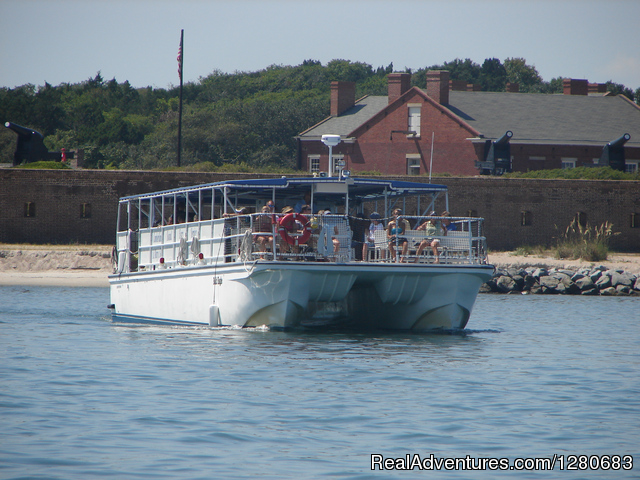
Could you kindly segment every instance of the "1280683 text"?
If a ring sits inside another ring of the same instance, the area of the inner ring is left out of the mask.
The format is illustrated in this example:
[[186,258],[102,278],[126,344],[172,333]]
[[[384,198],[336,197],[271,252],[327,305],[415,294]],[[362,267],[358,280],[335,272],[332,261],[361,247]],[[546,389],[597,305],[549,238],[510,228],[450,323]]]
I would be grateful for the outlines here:
[[509,470],[534,471],[545,471],[554,469],[583,471],[590,470],[631,470],[633,466],[633,457],[629,455],[563,455],[555,454],[551,457],[539,458],[478,458],[469,456],[452,458],[442,457],[437,457],[433,454],[423,457],[418,454],[408,454],[402,457],[386,457],[381,454],[371,454],[371,470]]

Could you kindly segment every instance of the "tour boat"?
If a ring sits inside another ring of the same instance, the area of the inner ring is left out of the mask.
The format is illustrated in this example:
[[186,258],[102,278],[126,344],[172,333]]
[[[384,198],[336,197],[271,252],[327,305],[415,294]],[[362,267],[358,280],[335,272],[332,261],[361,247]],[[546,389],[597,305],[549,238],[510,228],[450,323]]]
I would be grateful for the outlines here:
[[[280,329],[324,326],[409,331],[463,329],[468,322],[480,285],[491,278],[495,267],[488,264],[482,218],[439,216],[434,211],[448,210],[447,186],[372,178],[339,177],[327,177],[233,180],[125,197],[119,203],[113,274],[109,276],[113,322],[143,322],[211,326],[266,327]],[[427,233],[417,228],[430,218],[440,229],[429,235],[428,248],[418,248]],[[390,241],[387,226],[390,221],[404,222],[405,229]],[[372,216],[385,227],[367,239]],[[296,213],[304,203],[315,213]],[[450,231],[440,228],[444,220],[454,225]],[[392,217],[397,209],[402,209],[402,218]],[[371,245],[363,252],[364,241]]]

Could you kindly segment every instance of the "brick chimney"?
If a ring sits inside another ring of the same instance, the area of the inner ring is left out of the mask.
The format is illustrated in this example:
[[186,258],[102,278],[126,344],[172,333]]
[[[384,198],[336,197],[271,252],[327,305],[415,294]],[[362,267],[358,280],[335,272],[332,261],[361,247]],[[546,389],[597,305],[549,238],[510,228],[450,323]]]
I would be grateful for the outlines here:
[[607,84],[601,83],[589,83],[588,86],[588,92],[591,93],[605,93],[607,92],[606,85]]
[[396,100],[411,88],[411,74],[407,73],[390,73],[388,76],[388,100],[389,104]]
[[355,104],[355,82],[339,81],[331,81],[331,105],[330,116],[338,116]]
[[563,81],[563,95],[588,95],[588,81],[584,79],[569,79],[565,78]]
[[519,93],[519,83],[515,83],[507,82],[506,87],[506,92],[511,93]]
[[439,104],[446,105],[449,103],[449,71],[427,71],[427,95]]
[[449,89],[452,91],[467,91],[467,82],[464,80],[450,80],[449,83]]

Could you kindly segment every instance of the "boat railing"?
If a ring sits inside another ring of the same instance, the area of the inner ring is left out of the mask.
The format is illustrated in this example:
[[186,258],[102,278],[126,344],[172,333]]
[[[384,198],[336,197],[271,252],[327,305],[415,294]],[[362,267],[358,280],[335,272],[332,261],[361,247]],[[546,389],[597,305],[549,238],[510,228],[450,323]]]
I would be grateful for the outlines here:
[[[396,251],[400,253],[392,260],[386,230],[378,231],[373,248],[369,248],[365,259],[360,256],[370,220],[340,215],[325,215],[309,218],[309,226],[298,225],[288,234],[293,244],[285,242],[279,232],[278,219],[274,214],[235,215],[222,218],[146,228],[117,232],[118,259],[116,273],[239,262],[268,261],[309,261],[342,263],[362,260],[374,263],[404,262],[433,263],[437,260],[431,248],[425,248],[417,255],[417,247],[426,236],[425,232],[415,229],[427,218],[414,216],[404,216],[413,228],[407,229],[403,235],[408,242],[406,254],[402,256],[402,245],[396,245]],[[429,236],[439,240],[437,261],[443,264],[486,264],[486,242],[482,229],[483,219],[467,217],[447,217],[457,227],[444,235],[439,226],[444,217],[433,217],[438,224],[438,235]],[[305,228],[310,228],[311,234],[304,243],[296,244],[295,239],[302,237]],[[384,228],[390,219],[382,219]]]

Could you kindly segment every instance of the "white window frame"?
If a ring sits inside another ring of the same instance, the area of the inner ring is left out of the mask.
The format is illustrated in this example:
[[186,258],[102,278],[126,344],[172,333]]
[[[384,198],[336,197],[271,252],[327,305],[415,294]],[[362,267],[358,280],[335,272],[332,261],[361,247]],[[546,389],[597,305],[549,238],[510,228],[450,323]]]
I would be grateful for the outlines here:
[[416,104],[408,104],[407,131],[412,132],[410,135],[413,137],[421,137],[421,114],[422,104],[418,103]]
[[346,162],[344,166],[339,166],[339,162],[344,161],[344,154],[334,154],[332,155],[333,161],[333,175],[337,175],[341,172],[340,171],[346,168]]
[[625,160],[625,173],[637,173],[640,169],[640,160]]
[[576,167],[577,159],[576,157],[561,157],[561,168],[564,169],[571,169]]
[[420,154],[406,154],[407,175],[420,175],[421,171],[420,172],[421,166],[421,158]]
[[319,173],[320,171],[320,155],[308,155],[308,164],[309,172],[313,174],[314,173]]

